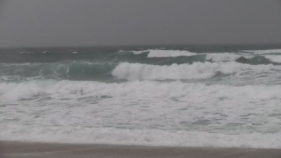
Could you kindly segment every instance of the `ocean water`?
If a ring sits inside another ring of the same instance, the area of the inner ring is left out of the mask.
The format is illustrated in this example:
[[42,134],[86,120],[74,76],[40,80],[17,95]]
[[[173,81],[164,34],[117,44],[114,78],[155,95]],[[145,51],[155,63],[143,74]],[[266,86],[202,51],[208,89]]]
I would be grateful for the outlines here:
[[225,147],[281,148],[281,49],[256,47],[247,49],[239,47],[194,48],[178,47],[161,48],[157,47],[141,48],[136,47],[110,48],[103,48],[17,49],[0,51],[0,140],[70,143],[114,144],[161,146]]

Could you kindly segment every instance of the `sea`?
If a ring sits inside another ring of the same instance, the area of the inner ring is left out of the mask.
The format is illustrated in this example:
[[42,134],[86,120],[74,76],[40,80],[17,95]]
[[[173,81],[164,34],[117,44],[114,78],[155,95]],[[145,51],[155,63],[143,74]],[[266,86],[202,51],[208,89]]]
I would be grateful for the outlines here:
[[44,142],[86,144],[106,144],[156,146],[194,147],[227,147],[250,148],[281,148],[281,46],[199,46],[146,46],[94,47],[36,48],[23,48],[1,49],[0,54],[0,140],[5,141]]

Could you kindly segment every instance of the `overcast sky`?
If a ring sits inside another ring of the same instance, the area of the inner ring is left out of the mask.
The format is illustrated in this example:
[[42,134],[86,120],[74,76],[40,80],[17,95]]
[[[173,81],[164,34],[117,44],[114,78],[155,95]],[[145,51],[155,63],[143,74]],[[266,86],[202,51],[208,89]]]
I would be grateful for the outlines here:
[[278,4],[277,0],[8,0],[2,9],[0,19],[0,47],[39,46],[87,46],[110,45],[133,45],[176,44],[239,44],[268,43],[281,43],[281,8]]

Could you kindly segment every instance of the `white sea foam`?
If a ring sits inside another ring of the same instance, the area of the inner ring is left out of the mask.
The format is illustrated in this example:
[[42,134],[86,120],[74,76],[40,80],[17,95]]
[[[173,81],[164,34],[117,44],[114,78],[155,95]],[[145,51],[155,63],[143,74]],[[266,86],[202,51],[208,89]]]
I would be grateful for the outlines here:
[[[281,66],[275,65],[252,65],[235,62],[239,57],[251,58],[257,56],[263,56],[272,61],[281,63],[277,50],[270,53],[246,52],[237,54],[227,53],[198,53],[200,60],[206,55],[207,62],[197,62],[190,64],[154,65],[135,63],[120,63],[112,70],[114,63],[106,72],[111,71],[110,82],[58,80],[47,80],[35,77],[22,80],[16,79],[18,73],[0,75],[0,140],[76,143],[115,144],[161,146],[230,147],[281,148],[281,110],[280,105],[281,95]],[[164,50],[157,50],[134,51],[135,54],[147,53],[149,58],[162,57],[192,56],[197,54],[188,51]],[[4,73],[29,65],[32,71],[34,66],[45,66],[39,63],[34,64],[1,64]],[[68,67],[69,62],[55,63],[54,68],[64,66]],[[86,64],[92,67],[93,61]],[[116,78],[123,79],[116,82]],[[131,54],[132,50],[125,53]],[[80,61],[76,64],[80,66]]]
[[[10,100],[14,100],[27,99],[44,94],[53,95],[54,98],[61,97],[61,95],[70,95],[67,97],[75,99],[75,97],[88,96],[100,97],[105,96],[117,97],[126,96],[156,97],[167,96],[177,97],[190,96],[194,97],[198,95],[203,96],[209,94],[215,95],[216,98],[221,97],[233,98],[245,97],[265,99],[276,98],[280,98],[281,88],[278,86],[241,86],[236,87],[221,85],[215,85],[209,86],[202,84],[194,84],[183,83],[178,81],[174,82],[164,83],[153,81],[137,81],[122,83],[108,83],[85,81],[61,81],[45,80],[43,81],[33,81],[18,83],[0,83],[0,96],[2,100],[6,99]],[[227,91],[229,93],[224,93]]]
[[[79,97],[85,93],[91,96],[101,97],[104,96],[116,96],[139,95],[143,97],[153,97],[168,96],[170,95],[179,97],[183,95],[187,95],[196,96],[196,91],[203,96],[207,93],[217,94],[219,95],[214,97],[231,97],[229,96],[238,97],[243,97],[247,96],[253,98],[281,98],[280,94],[281,90],[279,86],[253,86],[235,87],[220,85],[207,86],[203,84],[187,84],[180,82],[163,83],[159,82],[149,81],[137,81],[125,83],[110,83],[112,84],[97,82],[83,81],[58,81],[47,80],[43,81],[32,81],[20,83],[0,83],[0,94],[1,98],[14,99],[18,99],[29,98],[35,95],[46,94],[50,94],[54,95],[59,94],[63,95],[64,94],[69,95],[69,97]],[[80,89],[82,94],[81,95],[75,94],[72,95],[72,92],[80,93]],[[229,92],[228,94],[225,94],[225,90]],[[246,94],[239,95],[243,92]],[[232,93],[228,90],[233,90]],[[14,98],[9,96],[16,96]],[[191,91],[194,94],[190,94]],[[138,89],[134,88],[138,87]]]
[[148,58],[164,57],[172,57],[187,56],[193,56],[197,54],[192,52],[181,50],[150,50],[150,53],[148,54]]
[[258,55],[265,54],[280,54],[281,53],[281,49],[270,49],[268,50],[245,50],[246,52],[250,52]]
[[183,50],[155,50],[151,49],[153,50],[145,50],[137,51],[133,51],[134,54],[140,54],[144,53],[149,52],[148,56],[146,57],[151,58],[156,58],[167,57],[171,57],[188,56],[193,56],[197,54],[189,51]]
[[3,101],[4,98],[10,100],[16,100],[20,99],[31,98],[36,95],[39,95],[45,92],[45,91],[50,85],[50,81],[48,82],[42,82],[33,81],[29,82],[25,82],[17,84],[15,83],[0,83],[0,97]]
[[210,60],[216,62],[223,62],[230,61],[234,61],[241,57],[241,55],[232,53],[209,53],[207,54],[206,55],[206,60]]
[[132,50],[133,54],[137,55],[151,51],[149,50],[140,50],[138,51],[133,51]]
[[166,80],[171,79],[175,80],[186,79],[206,79],[212,77],[218,73],[229,74],[238,74],[246,72],[270,72],[273,70],[280,70],[281,67],[270,65],[251,65],[232,62],[223,63],[225,62],[210,63],[208,62],[203,63],[199,62],[197,63],[189,64],[185,64],[177,65],[179,64],[174,64],[167,66],[162,66],[152,65],[133,63],[121,63],[112,71],[112,75],[116,77],[121,79],[138,80]]
[[[17,127],[12,127],[4,128],[0,134],[0,137],[11,141],[23,141],[48,142],[71,143],[107,144],[128,145],[137,145],[160,146],[177,146],[200,147],[221,147],[225,148],[228,147],[263,148],[280,148],[281,144],[280,133],[276,134],[261,134],[257,133],[234,135],[214,133],[202,132],[172,131],[148,130],[144,130],[104,128],[76,127],[52,127],[29,129],[22,126]],[[12,131],[6,129],[8,129],[19,129]]]
[[[252,55],[245,53],[238,54],[230,53],[210,53],[206,54],[206,60],[209,60],[215,62],[223,62],[234,61],[240,58],[241,57],[243,57],[247,59],[250,59],[258,55],[264,56],[267,59],[273,62],[277,63],[281,63],[281,55],[265,55],[269,53],[259,52],[255,52],[256,55]],[[273,51],[270,53],[275,53],[279,51]],[[281,51],[280,52],[281,54]]]
[[265,58],[273,62],[277,63],[281,63],[281,55],[266,55]]
[[174,82],[166,83],[150,81],[137,81],[122,83],[108,83],[77,81],[40,81],[17,83],[0,83],[0,104],[1,108],[0,123],[0,140],[7,140],[39,141],[56,142],[95,143],[118,144],[153,145],[178,146],[209,146],[232,147],[253,147],[280,148],[280,114],[281,86],[242,86],[210,85],[190,83]]

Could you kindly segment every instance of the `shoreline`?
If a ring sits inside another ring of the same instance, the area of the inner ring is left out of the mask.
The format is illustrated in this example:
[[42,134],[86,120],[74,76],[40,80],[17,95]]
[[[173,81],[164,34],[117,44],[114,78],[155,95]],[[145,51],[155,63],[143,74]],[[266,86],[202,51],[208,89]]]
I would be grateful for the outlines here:
[[10,141],[0,141],[0,157],[2,158],[36,157],[40,158],[43,157],[62,158],[67,157],[80,158],[91,157],[108,158],[112,157],[117,158],[141,158],[145,157],[152,158],[152,157],[157,158],[167,157],[180,158],[281,158],[281,149],[269,149],[235,148],[222,148],[200,147],[174,147],[140,146],[118,145],[111,145],[89,144],[71,144],[49,143],[22,142]]

